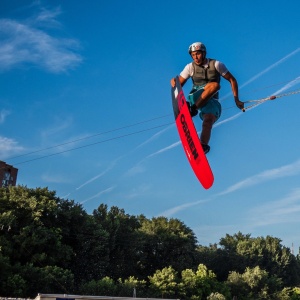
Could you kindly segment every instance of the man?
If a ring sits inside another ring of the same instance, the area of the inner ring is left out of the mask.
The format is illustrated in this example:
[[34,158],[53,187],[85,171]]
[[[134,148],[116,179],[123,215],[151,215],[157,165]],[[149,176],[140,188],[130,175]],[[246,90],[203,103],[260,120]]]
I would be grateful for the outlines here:
[[[193,82],[193,87],[188,97],[188,103],[191,115],[193,117],[198,114],[198,109],[201,111],[199,115],[203,122],[202,125],[202,131],[200,137],[201,144],[205,153],[209,153],[210,147],[208,144],[211,136],[212,125],[218,120],[221,114],[221,106],[218,100],[218,92],[220,88],[220,82],[221,76],[230,82],[234,98],[236,105],[239,109],[243,109],[244,103],[239,100],[238,91],[238,85],[235,77],[231,74],[223,63],[214,59],[206,58],[206,48],[204,44],[200,42],[196,42],[189,46],[189,52],[194,62],[188,63],[180,74],[179,80],[182,87],[190,77]],[[171,86],[175,87],[175,78],[171,78]]]

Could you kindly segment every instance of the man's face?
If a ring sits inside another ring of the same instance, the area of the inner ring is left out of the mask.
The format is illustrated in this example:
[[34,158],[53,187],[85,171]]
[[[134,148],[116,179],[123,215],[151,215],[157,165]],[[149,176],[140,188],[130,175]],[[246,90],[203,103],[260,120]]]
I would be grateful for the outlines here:
[[204,57],[203,52],[198,50],[199,51],[195,51],[191,52],[191,56],[193,60],[197,65],[201,65],[203,63],[204,59]]

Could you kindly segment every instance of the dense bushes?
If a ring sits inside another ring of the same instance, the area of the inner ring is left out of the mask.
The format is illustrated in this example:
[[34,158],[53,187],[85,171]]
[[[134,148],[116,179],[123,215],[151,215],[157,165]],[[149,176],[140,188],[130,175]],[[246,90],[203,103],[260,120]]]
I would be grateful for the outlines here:
[[51,191],[46,188],[30,189],[26,187],[19,187],[0,188],[0,296],[34,297],[39,293],[56,293],[123,296],[132,296],[134,292],[139,297],[156,297],[190,299],[231,299],[234,295],[241,299],[299,299],[300,269],[299,259],[290,253],[289,249],[281,245],[280,239],[269,236],[254,238],[249,234],[245,235],[240,232],[232,236],[226,235],[219,243],[206,247],[199,245],[193,231],[177,219],[169,219],[162,217],[148,219],[144,216],[131,216],[115,206],[108,209],[106,205],[100,205],[91,215],[87,214],[81,206],[73,201],[60,199]]

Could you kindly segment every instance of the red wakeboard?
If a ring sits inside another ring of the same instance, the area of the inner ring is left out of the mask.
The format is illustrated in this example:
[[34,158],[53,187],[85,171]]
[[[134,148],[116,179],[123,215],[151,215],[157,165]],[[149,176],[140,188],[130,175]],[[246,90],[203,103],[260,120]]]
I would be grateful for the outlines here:
[[176,123],[179,135],[185,152],[191,166],[195,174],[202,185],[205,189],[209,189],[213,185],[214,177],[211,169],[205,154],[202,148],[196,129],[192,120],[186,100],[180,83],[178,77],[176,77],[176,83],[175,87],[171,89],[173,109]]

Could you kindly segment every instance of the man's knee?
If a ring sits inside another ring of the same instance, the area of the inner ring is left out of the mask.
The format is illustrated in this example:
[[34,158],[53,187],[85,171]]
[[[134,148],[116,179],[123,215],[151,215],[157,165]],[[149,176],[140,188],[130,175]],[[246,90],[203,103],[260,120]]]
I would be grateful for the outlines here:
[[212,91],[210,92],[215,92],[219,91],[220,87],[220,84],[217,82],[210,82],[206,85],[205,89]]
[[203,119],[203,126],[211,126],[215,123],[216,119],[215,115],[213,114],[207,113],[209,114],[204,114]]

